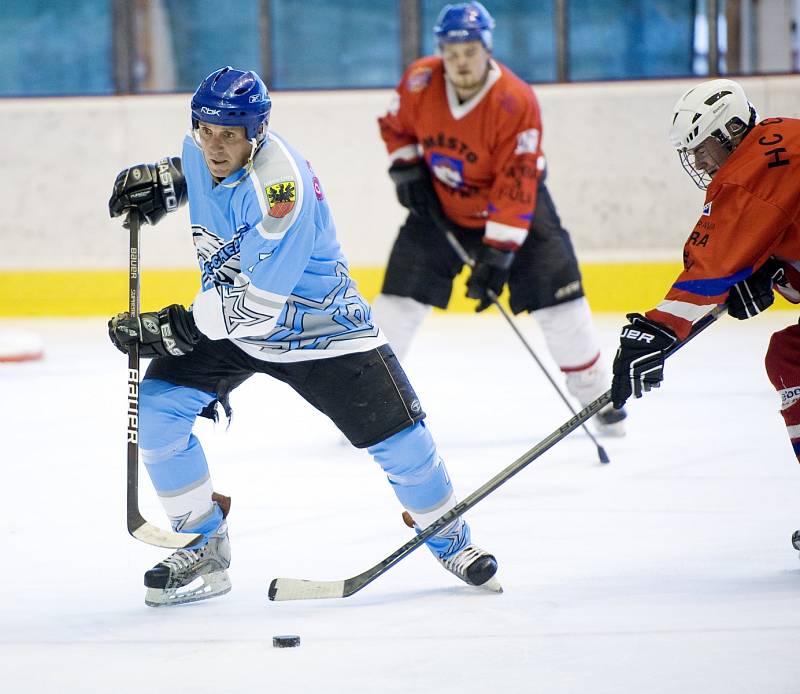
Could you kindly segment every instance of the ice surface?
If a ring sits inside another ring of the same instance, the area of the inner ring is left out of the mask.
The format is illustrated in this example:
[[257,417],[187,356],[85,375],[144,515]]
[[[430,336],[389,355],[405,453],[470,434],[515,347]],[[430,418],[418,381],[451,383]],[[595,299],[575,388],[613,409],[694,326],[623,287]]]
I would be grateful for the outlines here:
[[[274,576],[336,580],[362,572],[410,538],[398,505],[380,471],[366,453],[341,445],[338,431],[287,387],[259,375],[234,392],[232,426],[198,424],[218,490],[234,497],[230,523],[233,592],[207,603],[155,610],[143,605],[142,573],[168,553],[136,542],[125,531],[125,465],[126,359],[107,343],[104,320],[0,321],[0,326],[37,331],[45,339],[46,355],[41,362],[0,365],[0,457],[3,474],[3,565],[0,599],[0,670],[3,692],[367,692],[478,693],[800,693],[800,564],[789,538],[799,524],[800,475],[761,359],[771,332],[795,321],[794,313],[772,312],[741,324],[726,317],[669,360],[664,387],[630,406],[628,438],[602,440],[613,462],[603,467],[587,435],[578,430],[482,502],[469,515],[476,542],[498,555],[504,594],[496,595],[470,589],[442,570],[423,547],[351,599],[269,603],[267,585]],[[464,497],[570,418],[566,408],[500,317],[435,315],[425,324],[406,363],[460,497]],[[609,362],[623,316],[601,316],[598,323]],[[145,516],[163,526],[164,518],[142,470],[141,506]],[[530,319],[518,319],[543,361],[552,364]],[[300,648],[274,649],[273,634],[300,634]]]

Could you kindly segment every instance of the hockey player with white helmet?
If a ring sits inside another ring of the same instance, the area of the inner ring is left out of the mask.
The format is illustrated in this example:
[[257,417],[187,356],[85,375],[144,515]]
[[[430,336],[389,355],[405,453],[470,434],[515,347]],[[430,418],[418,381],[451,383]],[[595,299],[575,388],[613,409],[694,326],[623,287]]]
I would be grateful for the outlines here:
[[[146,223],[153,224],[188,199],[193,236],[201,275],[201,288],[189,309],[177,304],[134,318],[123,312],[108,322],[111,341],[123,352],[138,343],[140,356],[152,358],[139,390],[139,446],[146,469],[175,531],[201,534],[200,543],[177,551],[145,573],[147,605],[171,605],[211,598],[230,591],[226,497],[215,494],[201,444],[192,431],[196,416],[215,417],[218,403],[230,414],[229,393],[251,376],[261,372],[285,382],[332,421],[356,448],[365,448],[381,466],[402,506],[419,527],[426,527],[457,504],[448,474],[425,423],[420,402],[349,274],[322,186],[307,160],[268,127],[272,98],[256,73],[226,67],[209,74],[191,99],[191,134],[184,139],[182,156],[125,169],[118,175],[109,204],[112,218],[135,209]],[[496,559],[472,543],[469,525],[460,516],[428,540],[428,546],[443,566],[468,584],[499,590]],[[280,434],[279,403],[265,403],[267,436]]]
[[[738,319],[750,319],[774,303],[774,289],[796,304],[800,301],[800,120],[781,117],[760,119],[740,84],[730,79],[716,79],[699,84],[682,95],[673,109],[670,139],[685,170],[699,188],[706,191],[699,218],[684,246],[683,259],[684,269],[659,305],[644,314],[628,314],[629,323],[623,327],[613,369],[612,398],[617,406],[662,384],[666,351],[689,335],[694,324],[718,305],[727,304],[728,313]],[[794,452],[800,462],[800,325],[794,324],[772,335],[765,359],[767,374],[782,400],[781,411]],[[793,536],[794,547],[800,550],[800,531]]]
[[[508,283],[511,311],[531,313],[542,331],[552,357],[564,375],[568,390],[584,407],[608,389],[609,377],[583,288],[581,274],[569,235],[562,225],[547,187],[539,104],[532,89],[492,56],[494,19],[479,1],[445,5],[433,27],[439,55],[421,58],[410,65],[398,85],[388,112],[378,120],[391,163],[389,171],[400,202],[409,212],[393,245],[381,293],[374,303],[376,318],[402,362],[419,327],[433,306],[445,309],[449,304],[454,279],[464,266],[464,260],[444,238],[442,218],[460,245],[476,260],[468,283],[467,296],[478,300],[476,311],[483,311]],[[625,412],[608,406],[593,419],[602,434],[623,435]]]
[[716,172],[757,120],[756,110],[748,100],[741,85],[732,80],[721,79],[711,81],[687,91],[678,101],[674,109],[670,140],[678,152],[684,169],[701,189],[705,190]]

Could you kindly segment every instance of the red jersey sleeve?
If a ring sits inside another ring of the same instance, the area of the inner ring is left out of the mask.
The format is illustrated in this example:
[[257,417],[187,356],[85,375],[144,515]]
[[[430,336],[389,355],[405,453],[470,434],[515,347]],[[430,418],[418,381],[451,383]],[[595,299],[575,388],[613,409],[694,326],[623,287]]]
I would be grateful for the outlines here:
[[761,199],[738,184],[722,184],[705,204],[703,213],[684,246],[684,269],[663,300],[655,309],[647,312],[647,317],[673,329],[681,340],[689,334],[692,324],[716,305],[725,302],[731,286],[746,278],[766,261],[779,245],[790,221],[779,207]]
[[414,96],[427,86],[431,79],[433,71],[425,59],[414,63],[410,66],[397,86],[386,114],[378,118],[381,137],[385,144],[392,163],[399,160],[413,161],[421,157],[415,126],[419,99]]
[[526,239],[535,208],[537,188],[543,161],[541,146],[542,125],[538,102],[531,88],[521,81],[515,80],[495,97],[496,120],[496,141],[494,145],[494,180],[489,193],[486,228],[484,243],[508,250],[516,250]]

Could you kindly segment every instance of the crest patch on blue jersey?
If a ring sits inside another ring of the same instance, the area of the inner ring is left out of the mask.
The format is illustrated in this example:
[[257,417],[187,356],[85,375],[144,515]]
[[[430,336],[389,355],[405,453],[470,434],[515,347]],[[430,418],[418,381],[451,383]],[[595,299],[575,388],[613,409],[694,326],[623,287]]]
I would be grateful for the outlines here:
[[296,200],[296,184],[294,180],[282,181],[265,186],[265,192],[269,206],[268,215],[275,218],[281,218],[287,215],[294,207]]
[[433,153],[431,157],[430,166],[433,173],[441,182],[453,188],[462,188],[464,185],[464,164],[462,160],[453,158],[437,153]]
[[710,216],[712,207],[713,201],[704,205],[702,212],[703,217],[704,216]]

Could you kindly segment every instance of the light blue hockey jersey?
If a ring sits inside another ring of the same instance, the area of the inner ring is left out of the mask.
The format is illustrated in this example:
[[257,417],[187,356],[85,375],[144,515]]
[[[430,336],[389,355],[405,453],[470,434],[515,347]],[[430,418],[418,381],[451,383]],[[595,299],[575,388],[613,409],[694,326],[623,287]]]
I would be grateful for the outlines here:
[[216,185],[204,161],[202,152],[189,134],[184,141],[182,160],[187,185],[193,236],[202,275],[202,289],[195,298],[192,310],[199,330],[211,339],[229,339],[251,356],[267,361],[296,361],[338,356],[371,349],[387,342],[372,320],[370,307],[357,290],[337,240],[334,223],[321,186],[308,161],[271,131],[255,157],[251,171],[241,169]]

